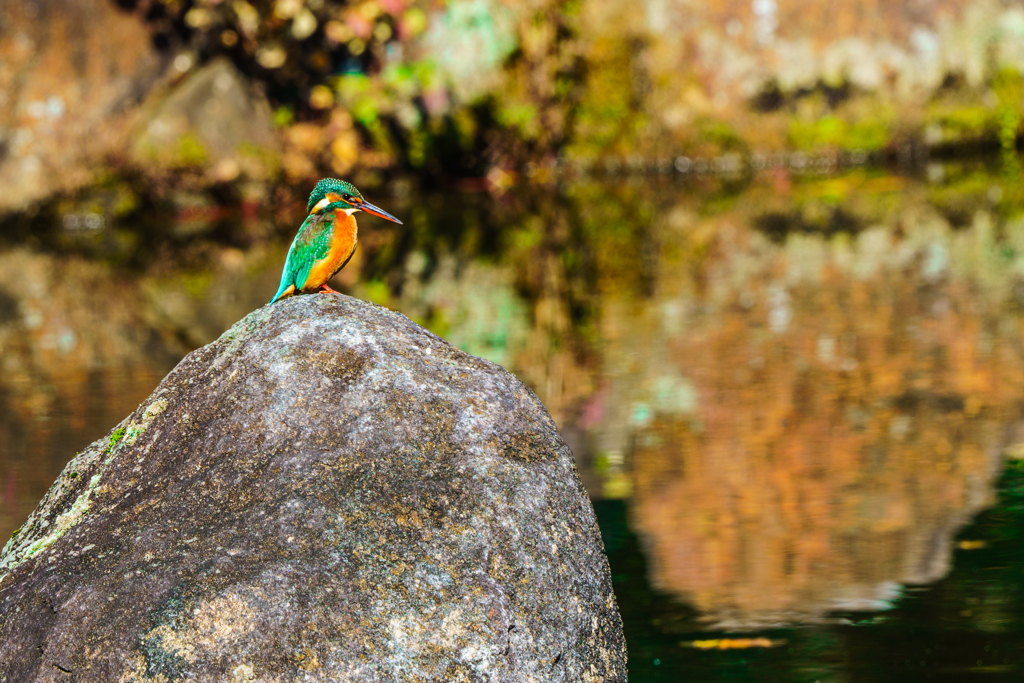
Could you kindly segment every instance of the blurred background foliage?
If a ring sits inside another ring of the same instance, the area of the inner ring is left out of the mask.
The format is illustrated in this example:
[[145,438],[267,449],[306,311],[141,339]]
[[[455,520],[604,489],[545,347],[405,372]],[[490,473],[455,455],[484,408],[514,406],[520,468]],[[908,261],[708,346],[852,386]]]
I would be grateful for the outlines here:
[[[848,0],[829,9],[809,0],[663,0],[635,5],[612,0],[114,0],[77,0],[73,4],[112,38],[85,52],[87,65],[76,67],[62,54],[50,58],[54,39],[74,32],[70,15],[56,0],[12,0],[6,5],[0,44],[11,58],[0,84],[9,87],[0,121],[0,175],[13,189],[0,204],[0,214],[18,213],[53,195],[120,180],[134,194],[166,200],[172,189],[198,190],[203,202],[219,205],[295,198],[319,175],[343,175],[368,188],[405,174],[430,187],[455,184],[500,193],[521,182],[544,185],[566,175],[762,170],[780,153],[805,154],[780,165],[841,164],[846,160],[903,161],[999,150],[1011,165],[1021,137],[1024,7],[994,0],[932,0],[902,3]],[[145,32],[149,46],[121,38],[133,26]],[[143,67],[111,69],[111,63],[131,57]],[[22,44],[47,45],[42,54],[27,57]],[[108,98],[76,94],[83,84]],[[107,214],[132,208],[131,202],[119,202]]]
[[[735,151],[882,149],[912,140],[942,149],[975,145],[1013,148],[1020,133],[1021,73],[1024,68],[1024,10],[995,2],[876,3],[860,0],[843,3],[833,14],[806,2],[720,0],[709,3],[664,0],[639,6],[607,0],[535,0],[531,2],[387,0],[280,0],[248,3],[244,0],[169,0],[147,4],[144,12],[159,44],[182,45],[200,64],[225,54],[244,74],[266,85],[277,126],[294,129],[288,137],[298,147],[317,129],[318,166],[344,175],[355,166],[484,176],[491,168],[520,169],[525,163],[640,156],[646,164],[658,163],[667,152],[710,156]],[[285,170],[295,179],[311,170],[286,156]]]
[[273,108],[273,121],[288,143],[283,160],[286,177],[295,180],[326,172],[344,176],[355,167],[481,176],[511,153],[508,164],[520,163],[530,155],[551,153],[563,144],[581,66],[579,58],[565,47],[577,34],[579,6],[573,3],[504,3],[477,0],[446,3],[400,0],[341,2],[334,0],[280,0],[249,3],[244,0],[171,1],[120,4],[144,15],[158,45],[175,46],[197,67],[223,55],[251,80],[261,85]]

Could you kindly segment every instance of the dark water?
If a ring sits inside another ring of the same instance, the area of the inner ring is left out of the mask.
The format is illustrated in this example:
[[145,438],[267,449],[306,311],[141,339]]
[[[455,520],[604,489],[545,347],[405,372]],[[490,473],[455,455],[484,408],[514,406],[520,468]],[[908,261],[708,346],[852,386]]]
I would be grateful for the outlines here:
[[[630,648],[631,680],[869,681],[1018,679],[1024,672],[1024,550],[1018,540],[1024,509],[1024,337],[1024,193],[1015,167],[965,162],[930,166],[912,175],[860,169],[838,177],[767,175],[754,178],[608,178],[541,187],[500,197],[454,192],[422,197],[400,183],[370,198],[407,221],[404,228],[362,219],[360,250],[334,286],[401,311],[462,348],[505,365],[538,391],[573,449],[600,518]],[[0,257],[0,533],[17,529],[68,459],[130,412],[184,353],[211,340],[273,294],[290,233],[302,218],[283,210],[273,219],[236,218],[48,232],[8,243]]]
[[[614,580],[629,643],[631,680],[644,681],[969,681],[1020,680],[1024,655],[1024,544],[1020,543],[1024,524],[1024,466],[1014,460],[999,479],[999,503],[958,534],[951,573],[929,585],[900,587],[887,609],[880,611],[834,612],[816,624],[783,624],[751,632],[707,632],[697,611],[688,603],[652,589],[645,577],[647,568],[640,539],[629,529],[627,504],[619,501],[600,501],[596,504],[613,569]],[[762,646],[737,650],[717,649],[712,641],[728,639],[764,639]]]

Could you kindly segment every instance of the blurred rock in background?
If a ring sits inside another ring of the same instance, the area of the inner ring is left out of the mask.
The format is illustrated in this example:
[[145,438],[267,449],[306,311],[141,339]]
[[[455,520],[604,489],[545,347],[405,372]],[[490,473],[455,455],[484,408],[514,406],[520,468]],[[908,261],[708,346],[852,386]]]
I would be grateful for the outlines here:
[[271,122],[271,112],[265,97],[248,83],[228,60],[220,57],[185,77],[163,97],[154,97],[142,111],[131,141],[131,159],[141,166],[159,169],[171,169],[190,166],[204,169],[212,181],[231,182],[242,176],[250,180],[269,181],[280,146]]
[[56,193],[71,190],[95,180],[95,166],[125,149],[127,128],[135,108],[161,76],[167,61],[153,46],[149,31],[141,18],[124,12],[108,0],[11,0],[0,5],[0,187],[0,215],[23,209]]

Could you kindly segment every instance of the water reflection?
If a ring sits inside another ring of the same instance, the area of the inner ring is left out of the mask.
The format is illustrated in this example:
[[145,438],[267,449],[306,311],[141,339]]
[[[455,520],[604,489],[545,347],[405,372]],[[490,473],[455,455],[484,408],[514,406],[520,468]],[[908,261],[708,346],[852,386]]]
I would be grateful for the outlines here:
[[624,325],[647,350],[651,370],[612,381],[610,395],[620,396],[619,418],[629,426],[634,525],[646,542],[654,585],[685,598],[710,618],[730,626],[798,621],[836,610],[886,609],[902,584],[931,583],[948,573],[952,536],[990,502],[1008,426],[1018,420],[1022,370],[1016,278],[984,215],[958,233],[934,213],[903,222],[901,236],[886,227],[871,228],[851,240],[795,237],[776,247],[755,232],[736,230],[716,238],[715,257],[702,268],[708,292],[698,297],[673,295],[674,282],[653,306],[672,313]]
[[[950,573],[955,534],[993,499],[1004,451],[1024,453],[1020,408],[1024,373],[1024,225],[1016,183],[974,168],[949,169],[941,185],[863,172],[799,184],[777,176],[745,187],[587,183],[493,200],[481,195],[446,195],[416,200],[401,191],[390,201],[409,228],[373,224],[365,229],[360,251],[335,286],[405,313],[466,350],[506,365],[531,385],[549,408],[580,461],[582,477],[595,500],[627,499],[619,520],[633,550],[607,537],[615,571],[643,575],[645,598],[620,585],[624,612],[635,615],[640,600],[675,600],[658,632],[670,633],[677,656],[682,634],[713,627],[737,630],[827,620],[836,611],[879,610],[906,603],[906,585],[931,584]],[[126,415],[186,351],[211,340],[273,293],[286,244],[232,247],[209,242],[200,259],[167,260],[128,274],[97,261],[11,249],[0,254],[0,532],[8,533],[23,520],[67,459]],[[647,647],[635,626],[630,648]],[[289,237],[298,217],[279,230]],[[768,631],[766,643],[788,639]]]
[[162,378],[186,352],[218,336],[230,324],[262,302],[263,292],[249,287],[264,274],[246,274],[241,267],[217,265],[206,272],[166,274],[156,269],[146,276],[116,270],[98,261],[30,252],[22,247],[0,251],[0,533],[5,540],[32,511],[64,465],[76,452],[111,429],[143,401]]

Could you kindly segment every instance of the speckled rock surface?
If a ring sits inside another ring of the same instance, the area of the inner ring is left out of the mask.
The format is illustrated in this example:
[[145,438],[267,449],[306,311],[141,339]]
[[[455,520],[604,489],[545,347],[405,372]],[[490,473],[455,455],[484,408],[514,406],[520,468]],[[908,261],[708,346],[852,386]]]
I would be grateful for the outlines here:
[[0,681],[625,681],[625,644],[594,512],[579,482],[571,455],[539,400],[513,376],[497,366],[460,352],[397,313],[338,294],[295,297],[251,313],[215,342],[188,355],[127,421],[74,459],[0,557]]

